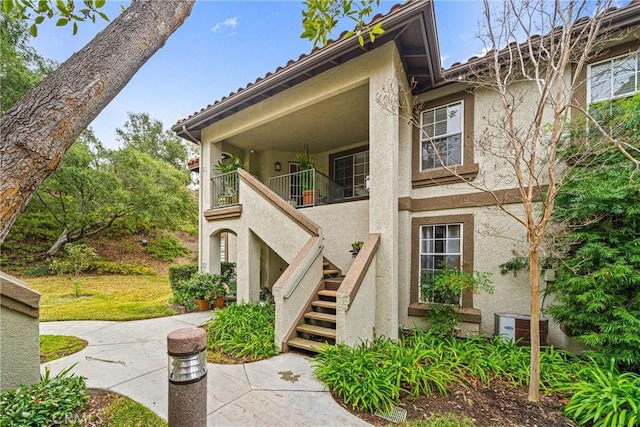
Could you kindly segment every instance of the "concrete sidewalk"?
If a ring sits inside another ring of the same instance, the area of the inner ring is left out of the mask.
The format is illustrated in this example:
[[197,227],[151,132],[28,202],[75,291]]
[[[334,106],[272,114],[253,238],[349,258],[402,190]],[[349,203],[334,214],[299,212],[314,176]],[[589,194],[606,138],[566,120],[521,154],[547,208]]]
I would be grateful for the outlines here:
[[[297,355],[286,353],[264,361],[238,365],[208,364],[208,426],[365,426],[369,424],[350,414],[336,403],[320,381],[312,376],[311,359]],[[113,391],[129,397],[146,406],[167,420],[167,370],[166,337],[169,332],[181,328],[199,326],[211,317],[212,312],[204,312],[154,319],[124,322],[100,321],[69,321],[40,323],[40,334],[77,336],[88,341],[88,346],[80,352],[42,365],[41,369],[48,365],[53,375],[76,362],[74,373],[87,377],[87,387]]]

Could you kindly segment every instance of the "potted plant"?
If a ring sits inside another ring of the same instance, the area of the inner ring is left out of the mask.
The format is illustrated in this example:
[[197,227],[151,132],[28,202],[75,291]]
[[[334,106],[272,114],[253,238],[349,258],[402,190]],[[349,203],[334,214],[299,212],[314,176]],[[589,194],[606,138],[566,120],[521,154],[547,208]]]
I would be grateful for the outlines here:
[[352,248],[350,251],[351,254],[354,259],[358,254],[362,247],[364,243],[363,241],[356,241],[351,244]]
[[309,155],[308,150],[304,152],[296,154],[296,161],[298,164],[300,180],[300,187],[302,192],[304,205],[309,205],[314,203],[316,194],[315,195],[314,181],[313,183],[314,177],[315,161],[312,156]]
[[226,295],[230,293],[230,288],[226,282],[226,278],[224,274],[220,276],[216,276],[216,280],[213,288],[210,293],[211,300],[214,304],[214,308],[220,308],[224,307],[225,299]]
[[243,167],[243,161],[238,157],[234,157],[229,161],[221,160],[215,165],[215,169],[223,175],[222,182],[222,188],[220,193],[218,196],[218,205],[226,205],[233,204],[238,202],[237,179],[235,175],[228,174],[234,172]]
[[208,273],[197,273],[183,285],[182,290],[186,298],[193,299],[199,311],[205,311],[209,309],[210,301],[212,292],[216,284],[216,276]]

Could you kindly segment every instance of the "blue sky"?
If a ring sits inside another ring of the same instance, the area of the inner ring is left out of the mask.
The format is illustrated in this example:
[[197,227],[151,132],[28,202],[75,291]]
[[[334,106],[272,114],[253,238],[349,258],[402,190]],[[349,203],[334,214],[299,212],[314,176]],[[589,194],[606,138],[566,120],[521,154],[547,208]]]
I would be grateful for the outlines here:
[[[197,0],[190,16],[168,41],[138,72],[123,90],[91,124],[98,137],[107,147],[118,147],[114,129],[124,126],[128,111],[149,113],[152,118],[160,119],[167,129],[177,121],[229,94],[302,54],[311,51],[312,43],[299,37],[302,30],[301,17],[302,1],[233,1]],[[480,1],[448,0],[435,0],[435,9],[440,48],[445,68],[456,61],[463,61],[481,50],[481,44],[475,37],[482,14],[482,5]],[[81,23],[77,36],[72,36],[70,27],[56,27],[50,22],[40,27],[38,37],[32,40],[32,45],[42,56],[62,62],[86,44],[105,26],[107,22]],[[112,19],[120,13],[120,7],[129,3],[112,0],[103,9]],[[378,11],[385,13],[397,2],[383,0]],[[345,20],[343,30],[349,24]]]

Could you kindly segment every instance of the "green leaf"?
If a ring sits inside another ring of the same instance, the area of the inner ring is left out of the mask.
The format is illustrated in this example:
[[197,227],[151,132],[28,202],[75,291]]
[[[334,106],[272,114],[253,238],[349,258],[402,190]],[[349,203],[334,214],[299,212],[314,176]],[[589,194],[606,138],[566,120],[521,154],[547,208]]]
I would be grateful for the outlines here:
[[56,6],[62,15],[67,15],[69,12],[68,8],[67,10],[67,5],[61,0],[56,0]]
[[29,32],[33,38],[37,37],[37,31],[38,33],[37,26],[34,22],[29,28]]
[[95,5],[96,8],[101,8],[105,5],[106,1],[107,0],[96,0]]
[[73,25],[73,35],[76,35],[78,30],[78,27],[77,22],[74,22]]
[[9,13],[13,10],[14,4],[13,5],[13,0],[3,0],[3,11],[8,14]]
[[67,18],[59,18],[57,22],[56,21],[56,26],[66,26],[69,21],[69,19]]

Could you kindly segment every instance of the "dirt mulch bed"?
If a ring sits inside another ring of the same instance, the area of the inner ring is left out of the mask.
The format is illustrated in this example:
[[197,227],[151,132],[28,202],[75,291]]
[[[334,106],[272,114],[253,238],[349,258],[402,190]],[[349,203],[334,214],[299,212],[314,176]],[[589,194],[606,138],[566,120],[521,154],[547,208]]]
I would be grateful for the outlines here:
[[78,412],[73,421],[82,427],[100,427],[110,425],[112,416],[107,416],[105,413],[106,408],[121,397],[120,395],[99,390],[89,390],[89,400],[84,410]]
[[[574,426],[572,422],[563,416],[563,409],[561,400],[555,395],[541,395],[541,402],[538,404],[527,401],[528,390],[524,387],[514,388],[503,382],[493,382],[491,387],[467,388],[459,387],[448,395],[444,396],[437,394],[422,396],[416,399],[405,397],[401,399],[399,406],[407,411],[407,420],[418,420],[426,418],[435,413],[445,413],[450,412],[460,416],[466,416],[473,419],[477,427],[487,427],[492,426],[509,427],[514,426],[561,427]],[[377,426],[388,426],[390,422],[371,413],[353,410],[337,397],[336,401],[353,414],[370,423]]]

